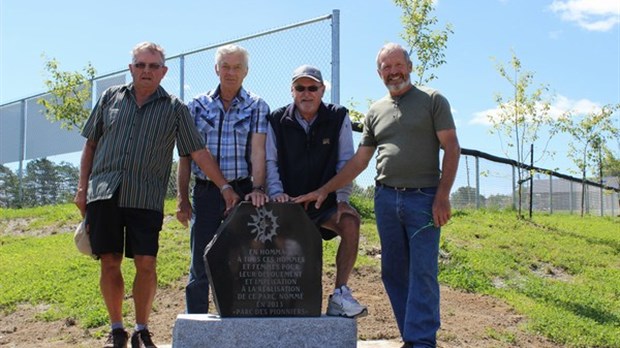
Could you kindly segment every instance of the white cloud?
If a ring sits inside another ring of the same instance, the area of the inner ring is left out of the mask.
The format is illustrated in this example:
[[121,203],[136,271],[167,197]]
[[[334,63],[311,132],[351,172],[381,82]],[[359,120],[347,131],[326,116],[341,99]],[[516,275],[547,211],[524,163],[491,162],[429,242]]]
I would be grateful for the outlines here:
[[496,108],[492,109],[488,109],[483,111],[477,112],[474,113],[474,118],[468,122],[470,123],[468,124],[479,124],[487,126],[491,125],[490,119],[494,116],[498,114],[499,114],[500,110],[499,108]]
[[578,115],[583,115],[594,112],[598,112],[601,108],[601,106],[595,102],[586,99],[572,100],[562,95],[558,95],[555,100],[551,107],[550,114],[553,118],[557,118],[562,115],[569,111],[573,114]]
[[617,0],[554,0],[549,7],[550,10],[559,14],[561,19],[567,21],[576,23],[581,27],[590,31],[606,31],[610,30],[615,26],[620,24],[620,2]]
[[[573,115],[583,115],[594,112],[598,112],[601,108],[601,106],[595,102],[586,99],[572,100],[562,95],[558,95],[550,106],[549,112],[549,116],[556,119],[570,111]],[[502,110],[498,107],[494,108],[476,112],[474,113],[474,117],[467,123],[471,124],[477,124],[487,126],[491,126],[491,119],[498,116]]]

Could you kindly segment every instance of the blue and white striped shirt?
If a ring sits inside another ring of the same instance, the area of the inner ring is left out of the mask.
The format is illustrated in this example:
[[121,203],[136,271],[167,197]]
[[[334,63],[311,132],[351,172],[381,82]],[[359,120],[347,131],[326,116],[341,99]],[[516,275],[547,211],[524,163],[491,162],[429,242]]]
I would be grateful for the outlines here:
[[[267,134],[267,116],[270,111],[266,102],[258,96],[241,88],[238,94],[232,100],[229,109],[225,111],[220,96],[219,85],[217,89],[195,97],[188,105],[196,126],[210,152],[216,160],[225,178],[229,181],[251,177],[250,155],[251,151],[251,133],[257,133]],[[196,163],[192,162],[192,171],[197,178],[204,180],[208,179]]]

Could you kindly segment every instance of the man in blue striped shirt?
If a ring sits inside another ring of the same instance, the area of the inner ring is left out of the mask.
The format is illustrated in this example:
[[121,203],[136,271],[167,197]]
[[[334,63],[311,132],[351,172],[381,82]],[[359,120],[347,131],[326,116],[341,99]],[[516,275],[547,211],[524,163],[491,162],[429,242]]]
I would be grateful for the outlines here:
[[[256,95],[244,89],[242,83],[248,72],[248,52],[242,47],[235,45],[229,45],[218,48],[215,57],[215,71],[220,80],[219,86],[214,90],[196,97],[188,105],[197,129],[203,137],[208,149],[215,157],[225,177],[239,195],[259,207],[269,201],[264,189],[265,179],[265,143],[267,128],[266,118],[270,111],[266,102]],[[188,284],[186,288],[186,309],[188,313],[208,313],[209,305],[209,283],[203,257],[206,246],[215,235],[227,211],[227,207],[211,176],[198,167],[195,162],[191,164],[191,171],[196,179],[193,193],[193,210],[189,202],[190,158],[182,158],[179,163],[178,174],[178,220],[187,226],[187,220],[192,219],[190,243],[192,256]]]
[[132,292],[135,308],[136,326],[131,338],[132,347],[154,347],[147,325],[157,286],[156,266],[159,235],[163,221],[163,205],[171,169],[173,148],[176,144],[180,156],[192,158],[221,190],[227,207],[231,208],[239,201],[239,197],[225,179],[194,126],[187,108],[182,101],[166,92],[159,84],[167,72],[163,48],[153,43],[143,42],[134,47],[132,61],[129,67],[133,81],[126,85],[111,87],[103,93],[82,130],[82,135],[87,139],[81,158],[79,182],[75,202],[87,223],[93,252],[101,261],[100,289],[110,317],[112,330],[104,347],[126,347],[129,336],[123,326],[122,305],[125,294],[121,266],[124,251],[126,257],[133,258],[136,270]]

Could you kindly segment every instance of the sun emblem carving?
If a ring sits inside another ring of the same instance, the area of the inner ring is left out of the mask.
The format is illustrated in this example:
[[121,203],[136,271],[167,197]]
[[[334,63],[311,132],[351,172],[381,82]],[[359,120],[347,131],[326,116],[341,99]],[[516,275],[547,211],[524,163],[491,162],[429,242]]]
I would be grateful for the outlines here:
[[277,235],[277,229],[279,226],[277,222],[277,217],[273,213],[273,211],[268,211],[266,208],[262,207],[257,209],[257,215],[251,215],[252,221],[248,222],[248,226],[252,228],[251,233],[256,235],[254,239],[263,243],[267,241],[272,241],[272,238]]

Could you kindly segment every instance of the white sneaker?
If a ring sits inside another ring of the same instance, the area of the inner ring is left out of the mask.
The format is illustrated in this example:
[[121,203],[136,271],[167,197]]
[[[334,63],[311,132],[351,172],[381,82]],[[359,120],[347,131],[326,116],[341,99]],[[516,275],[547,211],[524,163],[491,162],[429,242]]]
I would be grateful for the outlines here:
[[334,293],[329,296],[328,306],[326,314],[330,316],[340,316],[350,318],[360,318],[365,316],[368,314],[367,307],[362,305],[353,297],[350,289],[345,284],[339,288],[334,290]]

